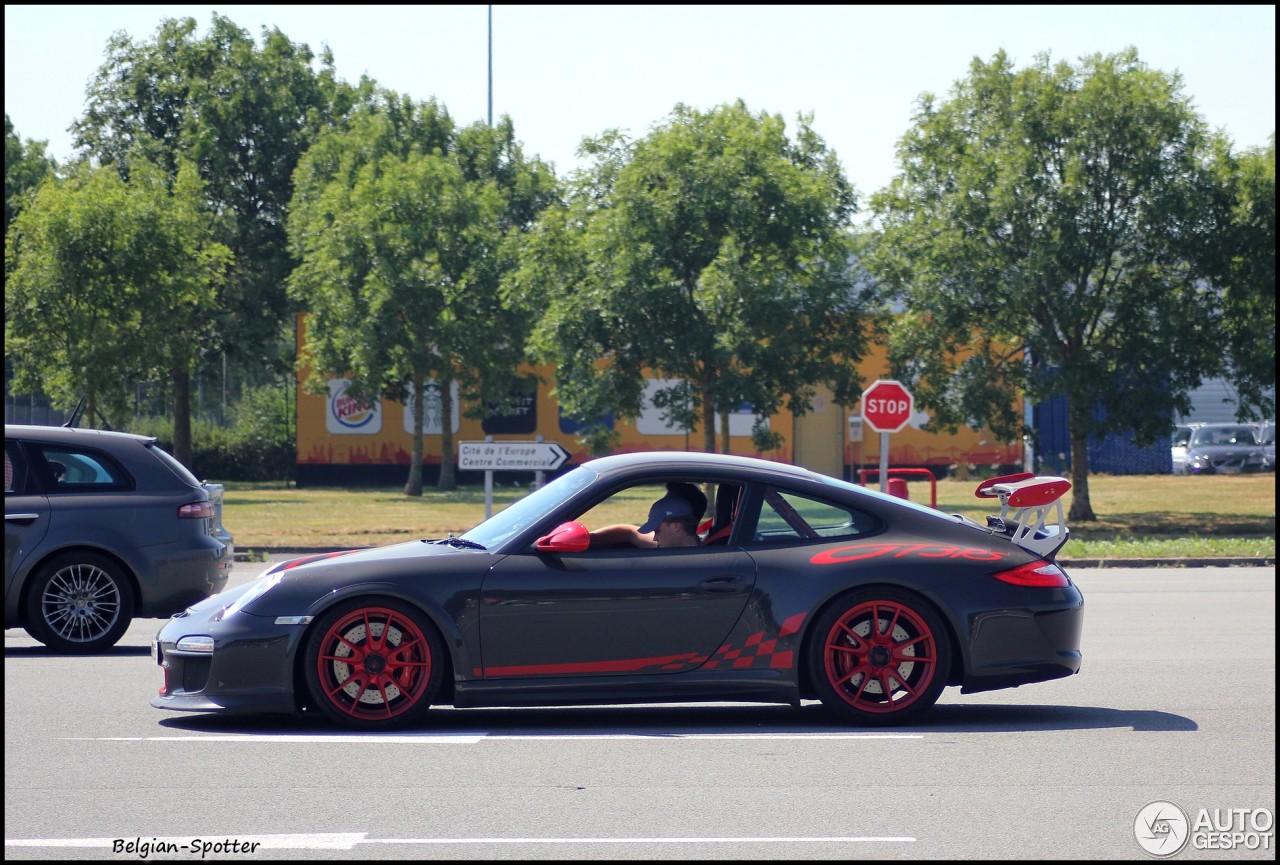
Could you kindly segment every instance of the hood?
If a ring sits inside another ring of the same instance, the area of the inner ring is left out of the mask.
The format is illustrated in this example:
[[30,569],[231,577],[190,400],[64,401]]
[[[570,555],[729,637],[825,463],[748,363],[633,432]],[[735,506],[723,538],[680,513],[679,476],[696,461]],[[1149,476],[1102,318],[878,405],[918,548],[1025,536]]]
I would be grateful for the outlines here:
[[427,539],[377,547],[349,549],[310,554],[275,564],[262,575],[269,576],[277,573],[298,571],[299,575],[317,565],[339,561],[353,564],[378,562],[390,559],[400,559],[410,556],[430,556],[484,553],[485,550],[453,545],[446,539]]
[[373,548],[340,551],[304,556],[274,566],[252,585],[257,588],[239,601],[239,608],[250,614],[269,617],[310,615],[312,611],[351,591],[395,594],[428,592],[447,594],[461,586],[477,586],[492,564],[494,556],[484,549],[456,545],[470,542],[454,539],[414,541]]

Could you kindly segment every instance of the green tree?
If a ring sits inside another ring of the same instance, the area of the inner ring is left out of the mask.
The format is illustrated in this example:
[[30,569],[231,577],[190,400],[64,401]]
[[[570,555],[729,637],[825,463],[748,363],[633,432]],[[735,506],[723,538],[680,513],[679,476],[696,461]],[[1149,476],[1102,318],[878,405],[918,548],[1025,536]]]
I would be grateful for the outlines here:
[[4,228],[6,236],[11,223],[40,182],[54,173],[55,162],[44,153],[47,142],[28,140],[24,143],[18,136],[7,113],[5,117],[5,205]]
[[421,495],[426,384],[433,380],[442,395],[443,438],[440,489],[456,487],[451,424],[453,383],[470,405],[504,407],[515,384],[529,326],[528,315],[504,300],[499,283],[514,261],[513,239],[554,195],[555,175],[538,160],[525,158],[508,117],[494,127],[477,124],[458,130],[443,106],[386,93],[345,130],[323,137],[301,162],[289,227],[292,248],[300,263],[290,282],[290,291],[311,314],[304,362],[311,365],[311,386],[318,388],[334,372],[351,376],[355,393],[410,401],[413,406],[413,449],[405,495]]
[[1189,260],[1209,228],[1212,138],[1183,93],[1180,76],[1149,69],[1131,48],[1116,55],[1084,57],[1077,68],[1039,55],[1030,67],[1017,72],[1003,51],[986,63],[977,58],[945,102],[925,94],[898,151],[901,173],[872,202],[884,230],[868,266],[904,299],[907,312],[896,319],[891,336],[891,366],[920,402],[934,410],[934,427],[985,426],[1010,439],[1023,433],[1021,396],[1037,402],[1065,394],[1071,444],[1072,520],[1095,520],[1089,496],[1088,439],[1130,429],[1139,443],[1167,435],[1173,412],[1190,408],[1187,393],[1213,364],[1216,300]]
[[1276,206],[1275,169],[1275,141],[1273,132],[1268,146],[1234,154],[1221,147],[1216,164],[1221,223],[1204,244],[1200,260],[1220,294],[1224,332],[1221,374],[1233,382],[1239,396],[1238,417],[1275,417],[1275,218]]
[[[17,217],[6,239],[5,349],[14,361],[16,389],[46,392],[62,408],[86,398],[86,417],[122,417],[127,411],[126,378],[145,375],[158,368],[171,372],[190,369],[202,337],[207,335],[217,283],[230,265],[230,251],[209,239],[206,217],[201,214],[202,188],[193,168],[182,167],[172,191],[164,174],[139,162],[127,183],[116,172],[82,163],[72,167],[67,178],[43,184],[27,208]],[[184,441],[175,440],[175,456],[190,465],[190,422]]]
[[[704,112],[681,105],[645,139],[632,143],[614,130],[583,142],[583,153],[594,157],[594,165],[574,175],[566,205],[548,211],[524,250],[522,268],[511,283],[529,308],[545,308],[531,343],[539,359],[556,364],[558,401],[566,412],[589,422],[609,413],[633,419],[641,412],[647,374],[681,381],[657,394],[655,402],[671,423],[703,432],[705,450],[714,453],[717,416],[728,451],[728,412],[747,401],[757,413],[756,446],[777,447],[778,439],[762,422],[784,405],[795,413],[807,412],[816,384],[830,383],[839,401],[853,402],[859,386],[856,364],[865,351],[865,331],[858,318],[868,300],[854,287],[849,224],[856,198],[836,159],[802,116],[792,141],[780,116],[750,113],[742,102]],[[596,447],[608,445],[611,435],[598,426],[585,437]]]
[[276,341],[291,311],[284,283],[294,264],[288,253],[285,221],[293,190],[292,175],[300,157],[320,130],[338,123],[357,100],[359,91],[337,81],[327,48],[313,69],[314,56],[308,46],[291,42],[280,30],[263,28],[260,43],[226,17],[214,14],[207,35],[199,36],[194,18],[164,19],[152,39],[137,41],[122,31],[109,39],[106,59],[88,88],[86,114],[75,124],[76,142],[88,155],[128,176],[131,162],[141,160],[159,165],[174,179],[182,161],[194,161],[205,184],[208,211],[216,216],[217,240],[233,251],[236,268],[219,290],[217,343],[208,350],[227,352],[233,364],[274,377],[271,367],[281,360]]

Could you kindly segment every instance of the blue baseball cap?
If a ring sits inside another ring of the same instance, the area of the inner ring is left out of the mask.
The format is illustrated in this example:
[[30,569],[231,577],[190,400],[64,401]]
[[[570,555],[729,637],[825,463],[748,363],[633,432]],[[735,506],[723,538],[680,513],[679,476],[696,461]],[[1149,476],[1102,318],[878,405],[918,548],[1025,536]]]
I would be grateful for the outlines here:
[[692,506],[686,499],[678,495],[668,494],[653,504],[650,509],[648,519],[638,530],[642,533],[654,532],[662,522],[669,519],[694,519]]

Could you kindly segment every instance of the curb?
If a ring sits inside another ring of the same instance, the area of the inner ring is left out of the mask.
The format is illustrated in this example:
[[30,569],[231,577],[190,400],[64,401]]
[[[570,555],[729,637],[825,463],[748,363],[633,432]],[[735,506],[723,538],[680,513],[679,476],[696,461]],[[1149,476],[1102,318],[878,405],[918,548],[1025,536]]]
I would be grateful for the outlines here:
[[1275,567],[1275,557],[1201,557],[1176,559],[1162,558],[1130,559],[1066,559],[1058,560],[1058,564],[1068,568],[1164,567],[1171,568],[1214,567]]
[[[1178,568],[1207,567],[1275,567],[1275,557],[1200,557],[1175,559],[1169,558],[1129,558],[1060,559],[1057,563],[1066,568],[1130,568],[1153,567]],[[257,547],[253,548],[236,548],[234,557],[236,562],[250,562],[268,555],[309,555],[343,551],[352,548],[338,547]]]

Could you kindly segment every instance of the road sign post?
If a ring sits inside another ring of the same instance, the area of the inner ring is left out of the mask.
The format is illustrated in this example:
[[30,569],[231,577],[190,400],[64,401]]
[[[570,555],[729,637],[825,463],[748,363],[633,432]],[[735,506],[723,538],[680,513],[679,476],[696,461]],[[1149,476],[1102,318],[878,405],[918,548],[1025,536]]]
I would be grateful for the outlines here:
[[464,471],[485,470],[485,518],[492,516],[492,487],[494,471],[532,471],[536,472],[553,471],[561,467],[569,458],[569,453],[557,442],[504,441],[495,443],[490,435],[485,441],[459,441],[458,468]]
[[862,397],[862,418],[865,425],[873,431],[880,433],[880,488],[882,492],[888,492],[889,435],[898,432],[906,426],[914,410],[913,395],[897,380],[876,380],[864,391]]

